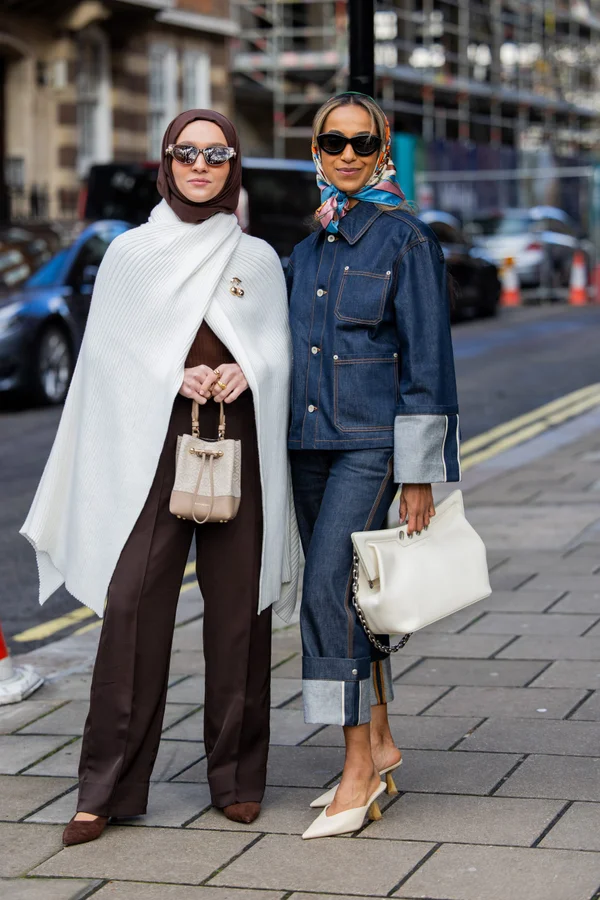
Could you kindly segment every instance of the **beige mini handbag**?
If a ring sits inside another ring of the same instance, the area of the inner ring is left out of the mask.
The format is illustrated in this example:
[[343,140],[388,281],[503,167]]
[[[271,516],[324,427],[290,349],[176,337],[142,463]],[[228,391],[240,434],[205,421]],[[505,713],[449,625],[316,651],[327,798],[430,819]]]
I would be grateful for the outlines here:
[[238,514],[241,497],[241,440],[225,439],[226,427],[224,405],[220,402],[220,420],[217,440],[206,440],[199,436],[199,404],[193,400],[192,407],[192,434],[179,436],[177,444],[175,481],[170,500],[170,511],[179,518],[193,521],[199,524],[230,521]]

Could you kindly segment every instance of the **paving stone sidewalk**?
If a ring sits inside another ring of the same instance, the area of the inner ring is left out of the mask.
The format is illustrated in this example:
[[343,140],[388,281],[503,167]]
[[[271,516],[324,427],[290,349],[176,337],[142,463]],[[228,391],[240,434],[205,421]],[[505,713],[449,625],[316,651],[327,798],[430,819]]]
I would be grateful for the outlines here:
[[206,900],[333,900],[340,897],[448,900],[598,900],[600,896],[600,426],[588,416],[587,427],[564,427],[467,474],[463,485],[469,517],[487,542],[494,594],[490,599],[414,636],[393,661],[396,695],[390,709],[393,732],[406,757],[398,780],[401,794],[386,805],[383,818],[353,836],[303,843],[299,836],[315,816],[308,802],[339,775],[343,759],[340,729],[304,724],[301,707],[301,662],[298,626],[280,627],[273,634],[272,747],[264,812],[252,827],[235,826],[210,807],[202,732],[203,675],[201,599],[195,590],[181,595],[165,724],[147,817],[111,825],[100,842],[62,850],[60,832],[74,811],[78,756],[98,629],[59,641],[26,657],[49,677],[47,684],[26,702],[0,710],[0,898],[8,900]]

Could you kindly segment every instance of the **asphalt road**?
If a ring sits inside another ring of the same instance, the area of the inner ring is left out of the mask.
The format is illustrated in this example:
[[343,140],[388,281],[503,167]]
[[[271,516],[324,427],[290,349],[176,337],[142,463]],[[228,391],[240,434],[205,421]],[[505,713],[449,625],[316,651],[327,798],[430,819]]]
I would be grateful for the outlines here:
[[[462,323],[453,328],[461,410],[462,438],[469,438],[565,394],[600,380],[600,306],[577,308],[550,306],[502,311],[499,319]],[[0,617],[7,638],[43,621],[48,621],[79,606],[64,590],[60,590],[40,609],[37,600],[37,575],[33,550],[17,532],[25,517],[51,446],[60,416],[58,409],[16,409],[4,402],[0,407]],[[19,644],[18,651],[29,649],[28,645]]]

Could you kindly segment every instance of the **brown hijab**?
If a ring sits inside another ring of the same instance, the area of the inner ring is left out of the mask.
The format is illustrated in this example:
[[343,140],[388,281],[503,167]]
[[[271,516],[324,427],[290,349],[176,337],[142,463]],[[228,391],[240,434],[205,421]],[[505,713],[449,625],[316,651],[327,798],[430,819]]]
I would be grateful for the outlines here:
[[[232,214],[237,210],[241,185],[242,164],[237,132],[230,120],[216,111],[199,109],[182,112],[168,126],[162,141],[162,153],[157,184],[158,191],[181,220],[191,224],[197,224],[220,212]],[[206,120],[219,126],[223,132],[228,145],[236,150],[236,156],[231,159],[229,176],[222,191],[214,198],[204,203],[197,203],[188,199],[178,190],[172,172],[172,157],[164,154],[168,145],[176,143],[181,132],[188,124],[197,120]]]

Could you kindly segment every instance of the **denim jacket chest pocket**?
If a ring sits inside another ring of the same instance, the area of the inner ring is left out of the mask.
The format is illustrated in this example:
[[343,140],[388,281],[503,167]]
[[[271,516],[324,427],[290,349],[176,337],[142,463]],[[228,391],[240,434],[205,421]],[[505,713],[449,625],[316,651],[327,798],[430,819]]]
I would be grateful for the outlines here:
[[335,307],[335,314],[338,319],[352,323],[368,325],[377,325],[382,319],[391,279],[392,271],[378,272],[370,272],[355,270],[346,265],[343,271]]

